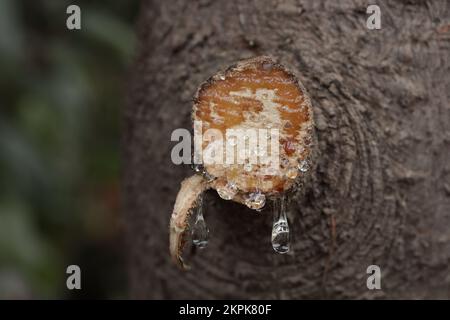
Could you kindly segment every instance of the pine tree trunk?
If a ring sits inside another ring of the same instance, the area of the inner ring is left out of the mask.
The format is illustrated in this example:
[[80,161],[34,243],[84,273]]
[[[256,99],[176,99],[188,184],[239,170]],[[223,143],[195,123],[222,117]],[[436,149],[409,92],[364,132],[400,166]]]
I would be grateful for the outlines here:
[[[139,24],[139,50],[130,84],[129,102],[124,111],[124,136],[123,140],[125,209],[131,296],[136,298],[181,299],[206,298],[450,298],[450,5],[448,1],[384,1],[380,3],[382,23],[381,30],[367,30],[367,1],[297,1],[291,0],[181,1],[145,1]],[[221,68],[247,57],[268,54],[297,70],[312,100],[317,137],[317,162],[303,196],[293,199],[289,215],[292,234],[292,252],[286,256],[273,253],[270,242],[272,216],[269,210],[257,213],[241,205],[220,199],[215,192],[207,193],[205,218],[210,228],[210,242],[207,249],[192,254],[190,247],[186,248],[192,270],[184,273],[171,262],[168,249],[168,223],[180,182],[193,172],[188,166],[177,166],[172,163],[170,153],[175,143],[170,141],[171,132],[177,128],[191,128],[191,99],[198,85]],[[368,290],[366,268],[374,263],[381,268],[381,290]]]

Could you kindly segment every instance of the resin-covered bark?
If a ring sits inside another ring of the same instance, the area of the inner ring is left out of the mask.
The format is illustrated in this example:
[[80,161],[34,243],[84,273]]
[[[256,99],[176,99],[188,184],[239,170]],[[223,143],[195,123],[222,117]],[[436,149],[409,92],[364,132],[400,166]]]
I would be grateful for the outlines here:
[[[137,298],[283,298],[449,298],[450,274],[450,120],[449,88],[450,12],[448,1],[379,1],[382,19],[381,30],[367,30],[366,25],[368,1],[265,0],[249,1],[144,1],[139,27],[139,53],[130,83],[130,101],[124,111],[124,200],[131,296]],[[311,99],[317,136],[315,165],[311,170],[311,180],[301,188],[303,194],[292,199],[288,214],[292,238],[290,252],[285,255],[274,254],[270,242],[272,216],[269,208],[257,212],[235,202],[222,200],[215,191],[207,191],[204,199],[205,215],[210,231],[209,246],[204,250],[187,250],[187,258],[194,256],[191,272],[183,272],[173,265],[167,250],[168,222],[180,184],[192,171],[189,167],[171,164],[170,153],[175,143],[169,140],[175,128],[191,128],[192,99],[199,85],[219,70],[242,59],[260,55],[270,55],[297,72]],[[366,269],[372,263],[381,267],[381,290],[368,290]]]

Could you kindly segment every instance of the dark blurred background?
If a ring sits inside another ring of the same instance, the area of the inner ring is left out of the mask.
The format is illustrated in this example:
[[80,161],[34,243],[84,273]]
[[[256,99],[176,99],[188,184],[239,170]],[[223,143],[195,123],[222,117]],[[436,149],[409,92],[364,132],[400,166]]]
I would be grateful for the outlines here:
[[[126,281],[119,209],[119,110],[124,101],[127,68],[133,57],[135,43],[134,34],[134,23],[138,9],[138,1],[32,1],[0,0],[0,298],[127,298]],[[66,287],[66,267],[72,264],[80,265],[82,274],[82,290],[69,291]],[[66,25],[66,9],[71,3],[81,7],[81,30],[67,30]]]

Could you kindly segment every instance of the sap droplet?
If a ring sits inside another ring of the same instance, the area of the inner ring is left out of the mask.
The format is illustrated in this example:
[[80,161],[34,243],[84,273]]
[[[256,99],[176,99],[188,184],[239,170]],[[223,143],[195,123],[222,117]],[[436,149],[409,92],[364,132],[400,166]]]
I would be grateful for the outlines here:
[[266,202],[266,198],[264,194],[263,194],[259,191],[255,191],[257,192],[250,193],[245,200],[245,204],[251,209],[257,210],[263,208]]
[[304,160],[300,161],[298,168],[301,172],[307,172],[309,169],[309,164],[307,160]]
[[194,245],[201,249],[205,248],[208,243],[208,239],[209,231],[203,216],[203,198],[201,195],[198,200],[198,205],[196,209],[195,208],[196,213],[195,220],[194,224],[192,228],[192,241]]
[[273,207],[274,220],[273,224],[271,241],[274,251],[281,254],[287,253],[289,250],[290,241],[289,228],[286,211],[286,201],[285,197],[281,197],[280,199],[274,200]]
[[225,186],[217,188],[217,192],[222,199],[229,200],[233,199],[236,194],[237,194],[238,190],[238,189],[235,183],[230,182],[225,185]]
[[201,164],[193,164],[195,163],[191,164],[191,167],[194,172],[199,173],[203,173],[204,171],[204,166]]
[[253,168],[252,164],[248,163],[246,164],[244,164],[244,170],[248,172],[252,171]]
[[226,79],[225,75],[221,75],[219,76],[220,80],[225,80]]

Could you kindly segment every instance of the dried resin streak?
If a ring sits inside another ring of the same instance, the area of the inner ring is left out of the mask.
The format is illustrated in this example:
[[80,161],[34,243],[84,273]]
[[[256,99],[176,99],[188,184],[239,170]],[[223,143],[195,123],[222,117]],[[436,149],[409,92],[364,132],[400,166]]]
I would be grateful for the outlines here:
[[259,211],[264,208],[269,199],[274,201],[274,224],[272,232],[272,242],[274,250],[280,254],[289,251],[289,230],[285,207],[285,197],[288,192],[293,191],[304,181],[309,171],[310,164],[311,144],[313,137],[313,121],[311,104],[304,88],[295,75],[270,57],[263,56],[242,61],[224,71],[217,73],[200,86],[195,97],[192,116],[196,138],[201,137],[197,147],[195,160],[202,162],[194,165],[195,174],[182,182],[170,221],[170,252],[173,259],[179,266],[186,267],[181,257],[190,214],[196,212],[194,225],[190,226],[194,244],[201,248],[207,244],[208,231],[203,214],[202,193],[209,188],[215,189],[221,198],[241,203],[252,209]]

